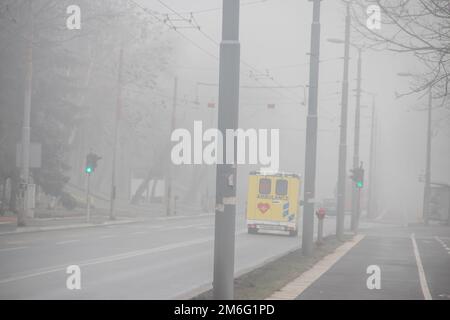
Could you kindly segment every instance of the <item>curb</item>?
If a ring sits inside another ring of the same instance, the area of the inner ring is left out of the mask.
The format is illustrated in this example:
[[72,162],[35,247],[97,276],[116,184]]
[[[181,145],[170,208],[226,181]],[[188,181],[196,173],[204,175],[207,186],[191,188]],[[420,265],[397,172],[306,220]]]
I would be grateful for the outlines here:
[[82,223],[78,224],[66,225],[46,227],[19,227],[13,231],[8,231],[0,232],[0,236],[5,235],[17,234],[28,233],[48,231],[54,231],[74,229],[89,228],[98,227],[102,227],[114,225],[130,224],[133,223],[144,222],[147,220],[123,220],[119,221],[107,222],[95,224],[91,223],[92,224]]

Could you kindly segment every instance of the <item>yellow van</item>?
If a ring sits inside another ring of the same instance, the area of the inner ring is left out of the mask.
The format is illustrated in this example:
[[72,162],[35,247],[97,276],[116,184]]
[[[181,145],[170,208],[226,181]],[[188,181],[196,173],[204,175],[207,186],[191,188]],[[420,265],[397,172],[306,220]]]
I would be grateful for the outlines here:
[[300,212],[300,178],[297,174],[251,172],[249,177],[247,207],[246,210],[248,233],[287,233],[292,236],[298,235],[298,223]]

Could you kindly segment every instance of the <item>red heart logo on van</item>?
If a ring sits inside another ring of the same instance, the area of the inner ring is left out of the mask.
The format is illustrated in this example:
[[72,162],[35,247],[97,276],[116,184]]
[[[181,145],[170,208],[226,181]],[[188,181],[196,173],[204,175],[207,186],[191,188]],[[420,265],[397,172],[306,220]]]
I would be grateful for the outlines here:
[[263,214],[269,210],[270,208],[270,204],[266,203],[258,203],[257,208],[258,206],[258,208]]

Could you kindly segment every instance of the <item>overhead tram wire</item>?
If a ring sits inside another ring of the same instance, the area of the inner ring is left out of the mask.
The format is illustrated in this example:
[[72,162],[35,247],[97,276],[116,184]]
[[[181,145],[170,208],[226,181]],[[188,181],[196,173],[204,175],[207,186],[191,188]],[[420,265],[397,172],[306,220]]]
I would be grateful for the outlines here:
[[[178,12],[166,4],[161,0],[157,0],[160,4],[175,14],[179,17],[195,27],[190,20],[184,17]],[[203,30],[196,28],[202,35],[217,46],[221,44],[217,41],[212,37],[203,31]],[[253,71],[257,74],[261,73],[262,72],[247,62],[245,60],[241,59],[241,64],[245,65],[249,69]],[[276,81],[272,78],[268,78],[271,80],[275,83],[277,84],[278,88],[287,88]],[[296,98],[291,97],[290,99],[291,99],[297,103]],[[261,82],[256,79],[254,79],[255,81],[259,82]],[[274,89],[274,87],[270,88],[269,86],[268,89]],[[280,95],[288,98],[282,94]]]
[[[172,28],[169,29],[172,30],[178,34],[187,41],[193,45],[207,55],[218,61],[219,61],[219,57],[216,55],[210,52],[199,45],[194,41],[185,35],[175,28],[170,27]],[[130,2],[141,9],[141,10],[147,14],[148,14],[160,22],[164,24],[165,24],[164,20],[159,17],[148,9],[144,7],[135,1],[133,0],[127,0]]]
[[[161,0],[155,0],[176,15],[183,20],[187,22],[193,26],[195,30],[199,31],[202,35],[210,41],[217,46],[221,45],[217,41],[206,33],[191,23],[193,22],[189,20],[184,17],[178,12],[166,4]],[[248,69],[253,71],[257,74],[261,73],[262,72],[247,62],[245,60],[241,59],[241,64],[246,66]],[[297,99],[296,97],[288,97],[278,91],[273,87],[266,87],[286,98],[290,99],[296,103],[301,104]],[[293,91],[289,90],[286,86],[284,86],[272,78],[268,78],[271,80],[277,85],[279,89],[286,89],[292,92]],[[256,79],[252,79],[259,83],[260,81]]]
[[[169,27],[173,31],[174,31],[187,41],[206,54],[211,57],[218,61],[219,57],[211,53],[199,45],[197,43],[175,28]],[[138,3],[134,0],[127,0],[142,10],[142,11],[151,16],[158,21],[164,24],[166,22],[157,15],[148,9],[144,7]],[[289,99],[299,106],[303,103],[294,98],[286,96],[279,91],[273,88],[267,88],[277,93],[281,96],[285,98]],[[247,67],[259,73],[260,71],[254,67],[247,63],[241,59],[241,63],[247,65]],[[212,37],[207,36],[212,41],[217,45],[218,45],[217,41],[212,38]],[[275,80],[271,79],[273,81],[279,86],[283,86],[276,82]],[[256,79],[252,79],[259,83],[261,82]],[[174,13],[177,12],[172,9]]]
[[[219,11],[223,9],[220,7],[216,7],[214,8],[204,9],[200,10],[187,12],[183,12],[184,15],[184,13],[189,14],[198,14],[209,13]],[[255,5],[261,4],[267,2],[271,0],[256,0],[249,2],[241,3],[241,7]]]
[[[217,46],[221,45],[216,41],[216,40],[200,29],[193,25],[191,20],[187,19],[184,17],[178,12],[160,0],[157,0],[160,4],[178,16],[178,17],[187,22],[203,35],[205,37],[210,41]],[[251,70],[252,70],[256,73],[260,73],[260,70],[257,69],[245,61],[241,59],[241,63],[246,66]],[[297,104],[301,104],[295,99],[297,98],[287,97],[276,90],[273,90],[276,88],[270,87],[266,87],[271,90],[278,93],[279,95],[292,100],[293,101]],[[279,88],[283,88],[285,87],[276,82]],[[261,82],[257,79],[252,79],[257,82]],[[185,35],[178,32],[180,34],[184,37],[187,38]],[[275,81],[276,80],[272,79],[271,80],[275,82]],[[191,39],[191,43],[195,43],[192,41]],[[176,29],[173,30],[177,31]],[[199,47],[198,44],[197,47]]]

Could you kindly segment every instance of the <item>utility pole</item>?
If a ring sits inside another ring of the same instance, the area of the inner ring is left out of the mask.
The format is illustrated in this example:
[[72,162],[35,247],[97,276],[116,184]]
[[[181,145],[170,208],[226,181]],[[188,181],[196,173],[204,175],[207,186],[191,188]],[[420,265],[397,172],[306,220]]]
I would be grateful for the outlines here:
[[304,182],[304,200],[303,205],[304,209],[303,220],[302,245],[302,254],[308,256],[313,253],[314,243],[313,239],[314,229],[314,213],[316,164],[317,131],[318,121],[317,113],[318,105],[318,91],[319,69],[320,41],[320,4],[321,0],[312,0],[313,4],[313,19],[311,29],[310,69],[309,86],[309,97],[306,136],[306,146]]
[[112,166],[111,193],[110,200],[110,213],[109,217],[111,221],[115,219],[114,211],[115,207],[116,189],[116,159],[117,155],[118,135],[121,115],[122,103],[122,85],[123,53],[123,42],[120,47],[119,58],[118,74],[117,91],[116,110],[115,115],[115,119],[114,138],[113,143]]
[[344,51],[344,67],[342,89],[341,114],[340,129],[339,159],[338,166],[337,198],[337,210],[336,233],[337,239],[343,240],[345,216],[345,204],[346,182],[347,131],[348,96],[348,86],[349,60],[350,38],[350,27],[351,23],[350,10],[350,2],[346,2],[345,40]]
[[22,134],[21,151],[21,182],[23,190],[22,204],[22,208],[18,210],[18,217],[17,222],[18,226],[26,226],[26,218],[29,214],[29,181],[30,147],[30,132],[31,130],[30,125],[31,103],[32,90],[33,68],[33,55],[34,23],[32,1],[28,0],[29,11],[30,15],[29,20],[29,29],[26,68],[26,76],[25,91],[24,108]]
[[428,224],[429,210],[429,199],[431,179],[431,150],[432,130],[431,126],[432,122],[432,89],[430,85],[429,91],[428,108],[427,131],[426,155],[425,181],[424,190],[423,213],[423,218],[425,223]]
[[90,210],[91,199],[90,194],[90,173],[87,173],[87,177],[86,198],[86,220],[88,224],[90,221],[90,215],[91,217]]
[[[359,166],[359,158],[360,136],[360,122],[361,100],[361,84],[362,80],[361,76],[362,68],[362,49],[358,48],[358,53],[357,84],[356,99],[355,120],[354,141],[353,168],[353,169],[357,169]],[[357,232],[358,224],[360,213],[360,188],[357,187],[356,184],[352,184],[352,205],[351,228],[352,232]]]
[[[217,164],[216,179],[215,237],[214,242],[214,263],[213,286],[213,295],[215,300],[233,299],[234,293],[234,271],[235,237],[236,193],[236,185],[237,181],[236,172],[236,154],[234,154],[234,163]],[[238,126],[239,105],[240,65],[239,20],[240,0],[223,0],[222,35],[222,40],[220,47],[219,92],[218,119],[218,128],[224,137],[223,154],[226,158],[226,146],[229,142],[226,135],[226,129],[236,130]]]
[[[214,193],[214,179],[213,174],[214,174],[213,170],[211,170],[215,168],[209,168],[209,166],[206,170],[206,183],[207,187],[206,194],[206,204],[205,206],[207,210],[207,212],[209,212],[213,210],[212,196]],[[216,113],[216,109],[215,105],[212,105],[208,104],[208,108],[212,110],[208,111],[210,112],[210,117],[209,121],[210,125],[210,128],[216,128],[215,123]]]
[[[170,156],[170,150],[169,150],[167,171],[166,182],[167,186],[166,187],[166,215],[168,216],[172,215],[172,164]],[[173,102],[171,122],[169,136],[171,135],[175,128],[176,122],[177,95],[178,85],[178,78],[175,76],[174,83]]]
[[375,161],[374,156],[375,158],[375,128],[376,124],[375,107],[376,103],[375,102],[375,94],[372,97],[372,106],[371,129],[370,147],[369,172],[368,196],[367,203],[367,216],[370,218],[374,218],[374,204],[373,202],[375,185],[374,180],[375,174],[374,176]]

